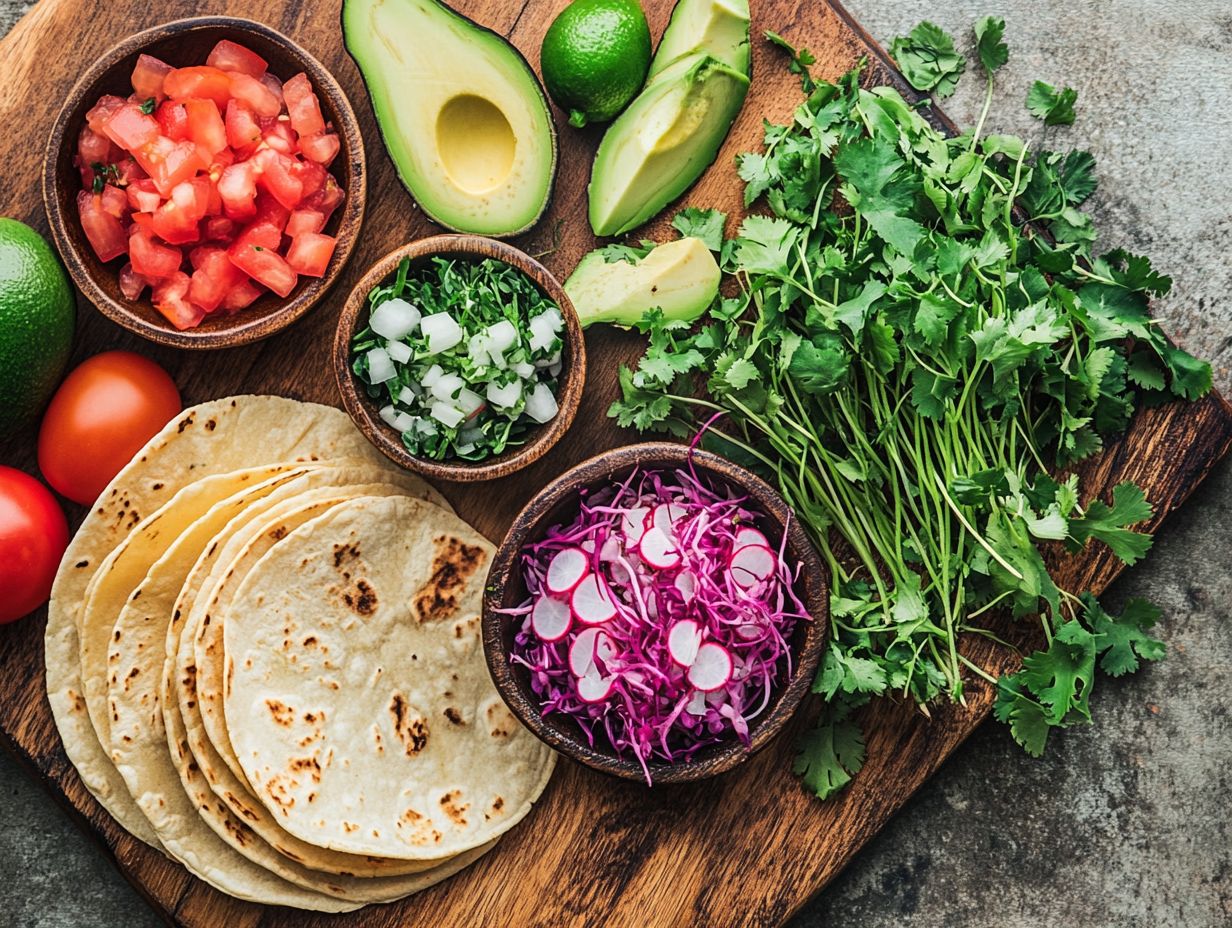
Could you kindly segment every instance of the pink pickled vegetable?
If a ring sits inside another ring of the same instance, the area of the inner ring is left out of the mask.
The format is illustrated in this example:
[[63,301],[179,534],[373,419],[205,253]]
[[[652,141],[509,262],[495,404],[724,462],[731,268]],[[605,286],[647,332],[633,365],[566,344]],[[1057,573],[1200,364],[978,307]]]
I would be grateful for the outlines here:
[[564,713],[575,719],[592,746],[604,741],[620,755],[633,754],[652,783],[651,764],[687,761],[703,748],[735,736],[749,744],[749,724],[766,710],[775,686],[791,672],[790,638],[797,622],[808,617],[795,591],[799,567],[785,561],[785,540],[773,544],[758,525],[764,519],[745,498],[710,486],[689,469],[670,471],[636,471],[621,483],[582,493],[576,516],[525,548],[521,559],[529,599],[509,613],[521,621],[510,660],[526,668],[543,713]]

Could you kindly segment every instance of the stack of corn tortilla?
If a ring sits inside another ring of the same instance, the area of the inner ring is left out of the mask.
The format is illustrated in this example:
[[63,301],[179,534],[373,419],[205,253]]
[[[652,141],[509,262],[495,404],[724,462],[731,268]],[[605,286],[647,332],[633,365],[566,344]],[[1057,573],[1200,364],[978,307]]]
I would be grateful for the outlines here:
[[53,589],[46,637],[47,691],[66,751],[92,793],[125,828],[225,893],[248,900],[327,912],[402,898],[442,880],[483,854],[528,812],[552,773],[554,755],[515,721],[490,682],[478,637],[481,593],[492,548],[425,483],[387,464],[337,409],[274,397],[237,396],[189,408],[150,441],[104,491],[70,544]]

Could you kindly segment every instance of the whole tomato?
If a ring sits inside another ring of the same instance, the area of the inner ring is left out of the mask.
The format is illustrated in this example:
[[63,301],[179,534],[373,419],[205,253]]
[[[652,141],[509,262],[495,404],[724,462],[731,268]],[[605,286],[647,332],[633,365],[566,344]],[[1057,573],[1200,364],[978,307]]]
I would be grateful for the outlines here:
[[0,465],[0,624],[11,622],[29,613],[47,601],[60,560],[68,544],[68,529],[65,516],[55,497],[36,479],[16,469]]
[[53,397],[42,422],[38,442],[38,464],[48,483],[61,494],[79,503],[91,503],[143,445],[182,409],[180,395],[172,378],[155,362],[128,351],[109,351],[90,358],[71,371]]

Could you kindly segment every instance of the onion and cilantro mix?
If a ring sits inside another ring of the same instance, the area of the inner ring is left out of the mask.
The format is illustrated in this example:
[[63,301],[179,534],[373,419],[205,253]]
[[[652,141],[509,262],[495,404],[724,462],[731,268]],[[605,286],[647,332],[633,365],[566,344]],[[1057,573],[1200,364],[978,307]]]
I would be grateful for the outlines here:
[[564,713],[576,720],[591,745],[605,741],[620,755],[633,754],[651,783],[650,762],[686,762],[702,748],[734,736],[749,744],[749,724],[766,710],[777,683],[791,675],[790,638],[797,621],[809,618],[794,589],[800,567],[786,562],[783,542],[774,545],[757,526],[759,516],[745,497],[715,490],[690,470],[635,470],[624,482],[581,494],[578,513],[569,523],[551,527],[543,539],[526,547],[521,558],[529,598],[509,614],[524,617],[510,656],[513,663],[526,667],[544,713]]
[[533,429],[557,415],[557,378],[561,372],[564,322],[558,306],[523,272],[499,260],[463,261],[433,257],[430,266],[413,273],[404,258],[392,283],[375,288],[369,295],[369,323],[352,338],[352,369],[380,409],[380,418],[400,433],[403,444],[412,454],[429,459],[479,461],[524,443]]

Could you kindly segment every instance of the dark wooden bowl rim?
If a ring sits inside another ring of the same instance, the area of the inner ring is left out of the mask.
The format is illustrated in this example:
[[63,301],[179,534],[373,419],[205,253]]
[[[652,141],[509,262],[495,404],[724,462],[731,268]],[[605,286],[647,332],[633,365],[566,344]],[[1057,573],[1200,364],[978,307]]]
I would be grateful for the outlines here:
[[[522,251],[506,243],[476,235],[444,234],[424,238],[395,249],[382,258],[358,281],[345,302],[336,330],[333,357],[335,375],[345,408],[370,442],[396,464],[434,479],[458,482],[473,482],[505,477],[539,459],[563,436],[573,422],[584,388],[586,372],[585,342],[578,317],[563,287],[545,267]],[[523,272],[560,308],[566,327],[557,395],[558,414],[532,432],[527,442],[481,462],[435,461],[413,455],[403,446],[399,434],[379,417],[378,411],[351,369],[350,339],[367,321],[369,292],[393,276],[403,258],[410,258],[413,270],[436,256],[466,259],[495,258]]]
[[541,740],[570,758],[602,772],[644,782],[644,771],[634,757],[618,757],[610,747],[590,747],[573,721],[562,715],[542,716],[526,670],[511,663],[508,655],[519,620],[498,611],[517,606],[527,595],[518,558],[526,543],[538,539],[550,525],[574,515],[578,490],[625,477],[635,466],[650,469],[686,467],[689,463],[712,478],[747,493],[753,505],[764,514],[767,536],[778,542],[786,526],[788,556],[802,565],[796,590],[813,621],[798,622],[792,638],[793,668],[791,677],[777,688],[766,711],[751,724],[748,747],[734,737],[698,752],[689,763],[650,763],[654,784],[682,783],[710,777],[734,768],[771,741],[781,731],[809,690],[826,642],[828,626],[828,586],[822,561],[803,528],[781,496],[759,477],[717,455],[671,442],[651,442],[615,448],[584,461],[546,486],[522,509],[496,552],[485,589],[482,622],[482,638],[489,670],[497,689],[516,716]]
[[[56,118],[44,153],[43,197],[52,237],[77,288],[108,318],[130,331],[159,344],[192,349],[226,348],[249,343],[279,332],[310,310],[336,281],[355,247],[364,212],[366,195],[366,162],[360,126],[340,85],[317,59],[288,37],[265,25],[237,17],[205,16],[174,21],[139,32],[108,49],[78,80]],[[287,299],[268,292],[237,314],[207,317],[198,327],[179,332],[153,307],[148,292],[137,302],[126,300],[117,286],[121,259],[102,264],[90,248],[78,221],[75,198],[82,185],[72,162],[84,116],[101,93],[122,90],[138,53],[151,51],[174,65],[201,64],[205,59],[189,61],[174,46],[203,47],[226,36],[251,46],[270,62],[270,70],[284,80],[300,70],[306,71],[319,97],[326,120],[333,123],[342,147],[330,170],[347,195],[325,230],[339,239],[324,277],[302,277]]]

